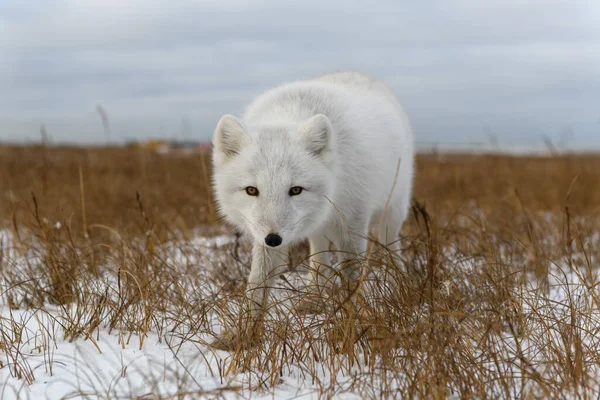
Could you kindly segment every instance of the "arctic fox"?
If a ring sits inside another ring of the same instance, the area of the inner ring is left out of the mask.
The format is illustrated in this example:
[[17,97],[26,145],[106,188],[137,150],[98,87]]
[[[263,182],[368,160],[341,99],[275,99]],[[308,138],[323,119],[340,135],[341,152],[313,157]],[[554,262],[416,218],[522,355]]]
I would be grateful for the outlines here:
[[[346,262],[367,250],[367,239],[370,223],[379,224],[379,242],[399,252],[398,235],[409,208],[412,186],[414,148],[412,130],[407,116],[393,93],[387,86],[371,77],[357,72],[341,72],[281,85],[260,95],[251,102],[242,118],[226,115],[221,118],[214,133],[213,178],[216,199],[221,215],[253,240],[252,262],[248,285],[253,317],[259,316],[267,297],[274,268],[287,263],[287,246],[308,239],[310,246],[312,279],[315,284],[322,280],[318,267],[331,265],[327,255],[331,242]],[[350,279],[356,279],[359,271],[355,267],[343,270]]]

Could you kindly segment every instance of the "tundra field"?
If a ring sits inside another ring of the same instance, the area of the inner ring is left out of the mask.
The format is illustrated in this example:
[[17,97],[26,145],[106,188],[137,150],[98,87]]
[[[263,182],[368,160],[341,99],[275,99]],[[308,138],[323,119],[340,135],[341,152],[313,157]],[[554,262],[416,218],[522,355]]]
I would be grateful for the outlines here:
[[210,154],[155,153],[146,149],[13,147],[3,145],[0,149],[0,398],[182,399],[187,398],[342,398],[347,399],[410,398],[599,398],[600,389],[600,155],[519,156],[480,154],[418,154],[412,208],[401,235],[402,264],[393,266],[391,254],[375,242],[361,259],[364,271],[359,294],[353,298],[331,292],[326,300],[328,310],[321,314],[298,314],[292,306],[303,297],[303,284],[307,271],[307,245],[292,250],[288,264],[281,267],[261,333],[261,342],[248,349],[225,352],[207,346],[220,331],[244,328],[244,287],[249,268],[249,244],[218,220],[210,190]]

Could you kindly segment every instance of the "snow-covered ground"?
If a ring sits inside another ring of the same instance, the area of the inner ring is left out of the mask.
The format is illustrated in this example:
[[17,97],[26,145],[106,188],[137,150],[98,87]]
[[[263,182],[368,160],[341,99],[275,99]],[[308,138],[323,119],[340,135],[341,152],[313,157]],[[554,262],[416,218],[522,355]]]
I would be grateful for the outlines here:
[[[274,398],[283,399],[316,397],[315,389],[306,386],[300,377],[288,376],[282,379],[280,384],[268,391],[248,391],[248,377],[243,374],[224,377],[223,360],[230,356],[227,352],[214,350],[190,342],[180,343],[167,337],[160,338],[154,333],[149,333],[140,347],[140,337],[134,335],[130,337],[116,333],[110,334],[104,328],[91,340],[78,339],[71,343],[65,340],[48,341],[49,335],[45,332],[52,327],[48,319],[25,311],[13,312],[12,318],[18,321],[29,320],[24,325],[32,336],[22,348],[23,356],[21,367],[26,378],[18,379],[10,374],[15,370],[9,359],[0,371],[1,390],[0,399],[57,399],[78,397],[122,399],[139,398],[176,398],[178,394],[189,394],[183,398],[214,397],[221,396],[228,399],[249,398]],[[10,317],[8,309],[2,307],[3,317]]]
[[[205,336],[185,337],[187,331],[167,322],[161,336],[151,329],[143,338],[127,331],[100,326],[88,337],[79,337],[73,340],[66,336],[60,322],[65,316],[74,317],[78,314],[75,304],[64,307],[49,304],[33,309],[11,309],[6,302],[8,292],[21,301],[27,295],[0,278],[0,343],[7,347],[0,347],[0,399],[28,399],[101,398],[119,399],[142,398],[219,398],[232,399],[245,398],[264,399],[320,398],[324,395],[319,387],[312,385],[301,370],[290,370],[273,386],[259,384],[261,377],[250,371],[237,373],[227,370],[230,353],[213,349],[204,344],[211,339]],[[192,265],[214,266],[214,261],[221,256],[216,250],[233,242],[236,238],[229,236],[204,237],[198,236],[189,241],[163,246],[165,264],[178,265],[184,269]],[[4,260],[4,264],[19,271],[31,268],[25,257],[13,249],[10,231],[0,231]],[[103,289],[98,287],[114,285],[114,277],[105,274],[98,282],[87,286],[100,293]],[[339,398],[361,398],[341,388],[337,388]],[[189,288],[206,292],[206,296],[214,294],[215,287]],[[42,262],[37,254],[28,254],[30,265]]]
[[[333,369],[317,361],[309,368],[300,361],[287,363],[275,384],[266,383],[268,373],[240,368],[234,371],[229,370],[234,354],[212,349],[205,344],[210,338],[205,335],[194,335],[177,325],[177,318],[169,318],[162,330],[151,329],[142,337],[123,328],[111,329],[101,324],[89,334],[80,334],[73,340],[64,332],[60,322],[65,315],[77,315],[77,309],[47,304],[42,307],[20,309],[8,308],[8,295],[17,289],[0,279],[0,330],[0,390],[0,399],[28,399],[97,398],[123,399],[136,398],[183,398],[268,399],[325,398],[360,399],[366,396],[357,383],[359,376],[374,370],[367,365],[355,365],[350,368]],[[527,355],[529,362],[540,362],[536,371],[545,374],[555,374],[554,365],[545,366],[548,350],[539,346],[555,342],[557,350],[572,345],[561,335],[562,329],[544,326],[571,321],[577,325],[579,339],[571,338],[572,342],[583,341],[583,348],[590,354],[600,347],[600,316],[597,287],[598,277],[595,273],[584,275],[580,271],[554,266],[543,290],[534,278],[525,282],[515,295],[523,312],[532,318],[526,322],[528,331],[514,334],[502,333],[498,353],[504,355],[505,359],[487,363],[486,368],[504,373],[522,373],[515,362],[516,356]],[[200,237],[164,248],[166,265],[179,265],[183,269],[196,265],[209,266],[219,256],[218,249],[231,243],[235,239],[229,236]],[[25,268],[28,260],[12,249],[10,232],[0,231],[4,261],[2,267]],[[212,296],[218,287],[194,287],[194,282],[182,282],[183,287],[189,283],[189,291],[199,291],[201,296]],[[454,264],[462,265],[464,276],[472,274],[477,266],[471,260]],[[449,296],[461,281],[461,274],[457,274],[456,280],[443,285]],[[600,367],[587,368],[589,378],[600,384]],[[396,374],[392,379],[400,381],[410,378]],[[295,274],[288,274],[286,280],[296,280]],[[371,377],[370,384],[376,386],[377,377]],[[398,349],[399,355],[411,349]],[[449,254],[458,261],[460,254]],[[283,280],[278,284],[283,287],[288,283]],[[201,248],[201,252],[185,251]],[[104,278],[104,285],[112,278]],[[277,318],[286,318],[280,312]],[[24,295],[17,290],[15,296]],[[506,304],[507,310],[514,305]]]

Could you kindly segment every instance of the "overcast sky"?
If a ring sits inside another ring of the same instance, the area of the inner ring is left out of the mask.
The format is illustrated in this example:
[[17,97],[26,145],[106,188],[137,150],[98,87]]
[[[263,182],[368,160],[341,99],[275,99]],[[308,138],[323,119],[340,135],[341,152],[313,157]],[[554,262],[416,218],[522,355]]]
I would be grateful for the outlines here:
[[462,143],[498,141],[500,145],[534,146],[542,142],[543,135],[571,147],[600,146],[600,0],[563,1],[547,0],[382,1],[320,0],[281,1],[101,0],[0,0],[0,140],[37,140],[42,123],[55,141],[101,142],[105,139],[96,106],[101,103],[109,115],[114,140],[165,136],[208,141],[219,117],[225,113],[240,113],[254,95],[278,83],[335,70],[352,69],[366,71],[386,81],[394,89],[410,115],[419,142]]

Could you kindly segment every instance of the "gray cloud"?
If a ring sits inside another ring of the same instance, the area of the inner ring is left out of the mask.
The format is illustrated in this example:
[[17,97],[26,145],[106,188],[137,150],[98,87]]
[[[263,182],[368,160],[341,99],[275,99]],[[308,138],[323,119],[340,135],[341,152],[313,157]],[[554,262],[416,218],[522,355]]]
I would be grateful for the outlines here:
[[539,144],[542,133],[557,137],[570,128],[579,145],[600,144],[600,3],[593,1],[538,1],[521,2],[464,0],[452,2],[347,1],[259,2],[232,1],[202,2],[188,0],[142,1],[49,0],[42,6],[31,0],[6,0],[0,7],[0,74],[0,140],[35,137],[42,122],[56,139],[86,141],[102,140],[101,124],[95,111],[96,104],[102,104],[109,113],[116,135],[122,138],[180,134],[182,116],[189,119],[194,137],[207,139],[221,113],[240,112],[257,92],[284,81],[338,69],[360,69],[382,78],[392,86],[411,115],[418,139],[423,141],[458,142],[484,140],[492,131],[503,144]]

